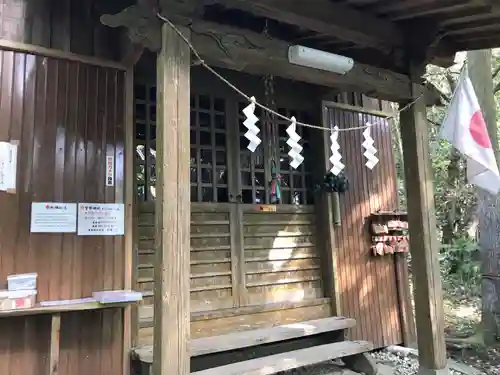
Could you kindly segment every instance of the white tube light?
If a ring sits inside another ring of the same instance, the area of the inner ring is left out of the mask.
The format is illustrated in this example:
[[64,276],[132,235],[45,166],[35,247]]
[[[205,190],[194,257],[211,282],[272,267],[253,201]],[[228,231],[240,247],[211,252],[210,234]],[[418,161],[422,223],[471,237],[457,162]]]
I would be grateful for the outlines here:
[[354,60],[347,57],[298,45],[289,46],[288,53],[288,59],[291,64],[332,72],[343,75],[350,71],[354,65]]

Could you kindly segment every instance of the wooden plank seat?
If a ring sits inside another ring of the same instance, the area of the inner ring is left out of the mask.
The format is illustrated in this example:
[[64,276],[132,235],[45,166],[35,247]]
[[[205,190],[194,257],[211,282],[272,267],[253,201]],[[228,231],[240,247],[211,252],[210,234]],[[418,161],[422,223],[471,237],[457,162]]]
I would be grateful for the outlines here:
[[[355,319],[341,317],[326,318],[240,332],[191,340],[190,344],[191,360],[191,370],[193,374],[204,375],[215,374],[216,369],[218,373],[229,374],[257,374],[256,370],[265,367],[267,372],[258,374],[271,374],[288,369],[301,367],[338,358],[349,357],[355,365],[366,362],[366,358],[358,357],[363,353],[373,349],[373,344],[363,341],[344,341],[346,330],[355,326]],[[153,348],[151,344],[133,349],[132,354],[133,367],[137,375],[149,375],[153,357]],[[364,371],[366,373],[370,373],[369,369]]]
[[[340,317],[327,318],[278,326],[270,328],[265,328],[239,332],[224,335],[202,338],[191,340],[190,349],[192,357],[203,355],[212,354],[255,346],[304,337],[335,331],[340,331],[355,327],[355,319]],[[152,363],[153,359],[153,349],[152,345],[146,345],[133,350],[133,356],[143,362]]]
[[365,341],[345,341],[335,343],[307,348],[254,359],[208,369],[191,373],[195,375],[269,375],[284,371],[295,369],[328,361],[335,359],[358,355],[372,350],[374,346],[370,343]]

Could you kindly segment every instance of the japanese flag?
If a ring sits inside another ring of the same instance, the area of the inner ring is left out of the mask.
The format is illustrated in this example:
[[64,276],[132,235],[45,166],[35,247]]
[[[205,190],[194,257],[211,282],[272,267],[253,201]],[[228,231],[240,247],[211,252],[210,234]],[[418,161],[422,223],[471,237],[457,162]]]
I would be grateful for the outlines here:
[[490,139],[487,130],[486,124],[480,108],[479,103],[472,84],[465,70],[461,75],[456,89],[448,109],[447,114],[441,127],[441,138],[448,141],[467,158],[467,178],[470,183],[488,191],[493,194],[497,194],[500,190],[500,178],[499,171]]

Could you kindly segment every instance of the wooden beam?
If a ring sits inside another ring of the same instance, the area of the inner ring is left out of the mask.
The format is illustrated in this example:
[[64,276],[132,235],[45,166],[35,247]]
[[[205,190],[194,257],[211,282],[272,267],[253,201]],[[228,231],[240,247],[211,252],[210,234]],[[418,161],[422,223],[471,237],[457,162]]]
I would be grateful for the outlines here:
[[390,53],[396,47],[403,47],[405,43],[402,31],[394,24],[340,3],[322,0],[309,0],[305,2],[293,0],[210,0],[232,8],[236,8],[263,17],[298,26],[302,28],[360,45],[377,49]]
[[35,45],[22,43],[8,40],[0,39],[0,49],[5,50],[36,55],[43,56],[51,58],[60,59],[96,66],[121,70],[126,70],[127,67],[117,62],[112,61],[88,56],[85,56],[69,52],[66,52],[50,48],[41,47]]
[[467,3],[456,4],[444,7],[436,6],[436,2],[431,4],[408,12],[403,12],[399,14],[391,15],[387,16],[393,21],[400,21],[422,17],[425,17],[437,15],[445,13],[451,13],[466,10],[473,12],[473,9],[479,7],[475,4]]
[[495,9],[490,12],[478,13],[473,13],[467,12],[462,16],[456,17],[452,17],[440,22],[440,26],[446,28],[452,26],[467,24],[474,22],[480,22],[489,20],[494,19],[500,17],[500,9]]
[[[190,270],[190,214],[189,159],[190,147],[189,132],[190,110],[190,51],[185,42],[167,25],[163,25],[161,32],[162,43],[157,62],[157,149],[156,220],[156,245],[157,261],[154,272],[155,280],[154,374],[159,375],[188,375],[190,371],[190,358],[188,346],[190,334],[189,280]],[[183,30],[185,35],[189,35],[188,30]]]
[[[270,38],[262,34],[245,29],[233,27],[215,23],[202,21],[197,18],[183,18],[178,15],[168,16],[170,20],[181,26],[189,26],[192,33],[192,44],[206,62],[214,66],[260,75],[269,74],[293,80],[306,82],[345,91],[357,91],[373,97],[394,101],[407,99],[411,97],[409,87],[409,77],[405,75],[363,64],[356,63],[353,69],[345,75],[294,65],[288,62],[288,49],[291,44],[282,40]],[[142,43],[152,51],[158,51],[160,47],[160,24],[156,15],[149,10],[134,5],[115,15],[105,15],[101,16],[101,22],[111,27],[119,27],[124,26],[129,28],[129,36],[134,43]],[[427,102],[435,104],[437,97],[429,90]]]
[[[416,321],[420,367],[419,374],[423,375],[438,374],[447,374],[446,367],[447,363],[444,330],[444,323],[443,300],[439,262],[438,258],[439,248],[436,233],[436,221],[434,204],[433,175],[429,155],[428,123],[426,117],[426,109],[425,104],[422,100],[418,101],[400,114],[400,118],[404,164],[404,170],[408,203],[408,212],[410,247],[412,258],[412,272],[414,280],[414,290]],[[414,98],[418,97],[422,91],[422,87],[417,84],[412,84],[412,93]],[[401,107],[408,103],[400,103]]]
[[135,43],[130,43],[122,56],[121,61],[122,64],[129,67],[133,67],[139,60],[143,54],[145,49],[143,45]]
[[295,65],[288,62],[288,50],[291,44],[281,40],[269,38],[261,34],[238,28],[202,21],[194,21],[190,26],[191,30],[192,44],[206,62],[215,66],[259,75],[271,74],[285,78],[335,88],[346,91],[352,90],[364,93],[368,95],[394,101],[410,98],[409,77],[383,69],[356,63],[353,69],[344,75]]
[[402,331],[403,343],[405,347],[415,348],[417,340],[415,323],[411,298],[411,293],[409,281],[410,276],[409,275],[407,260],[404,254],[398,253],[400,254],[394,254],[394,261],[396,269],[396,281],[397,295],[399,307],[399,313]]

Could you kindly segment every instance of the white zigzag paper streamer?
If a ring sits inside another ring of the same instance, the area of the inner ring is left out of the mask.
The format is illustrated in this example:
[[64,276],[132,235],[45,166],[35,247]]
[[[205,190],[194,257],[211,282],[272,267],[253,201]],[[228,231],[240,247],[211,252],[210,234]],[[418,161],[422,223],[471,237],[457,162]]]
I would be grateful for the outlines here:
[[374,141],[371,135],[371,130],[372,124],[370,123],[366,124],[367,128],[363,131],[364,141],[361,146],[365,149],[364,155],[367,160],[365,164],[366,168],[372,169],[378,164],[379,160],[376,156],[377,150],[374,146]]
[[255,152],[256,149],[262,141],[258,136],[260,129],[255,125],[259,120],[257,116],[254,114],[256,106],[255,101],[256,103],[255,97],[251,97],[251,103],[246,107],[242,111],[246,118],[242,124],[249,130],[243,135],[249,140],[249,143],[246,148],[252,152]]
[[304,158],[301,154],[303,147],[299,143],[301,138],[296,131],[296,121],[295,117],[291,117],[291,122],[290,126],[286,130],[287,135],[288,133],[289,138],[286,143],[291,148],[288,154],[292,160],[291,159],[290,166],[296,170],[304,160]]
[[342,157],[339,151],[340,150],[340,146],[338,142],[339,129],[338,126],[335,126],[332,131],[330,138],[331,142],[331,147],[330,147],[332,154],[329,160],[332,164],[332,168],[330,170],[333,174],[337,176],[346,166],[341,162]]

